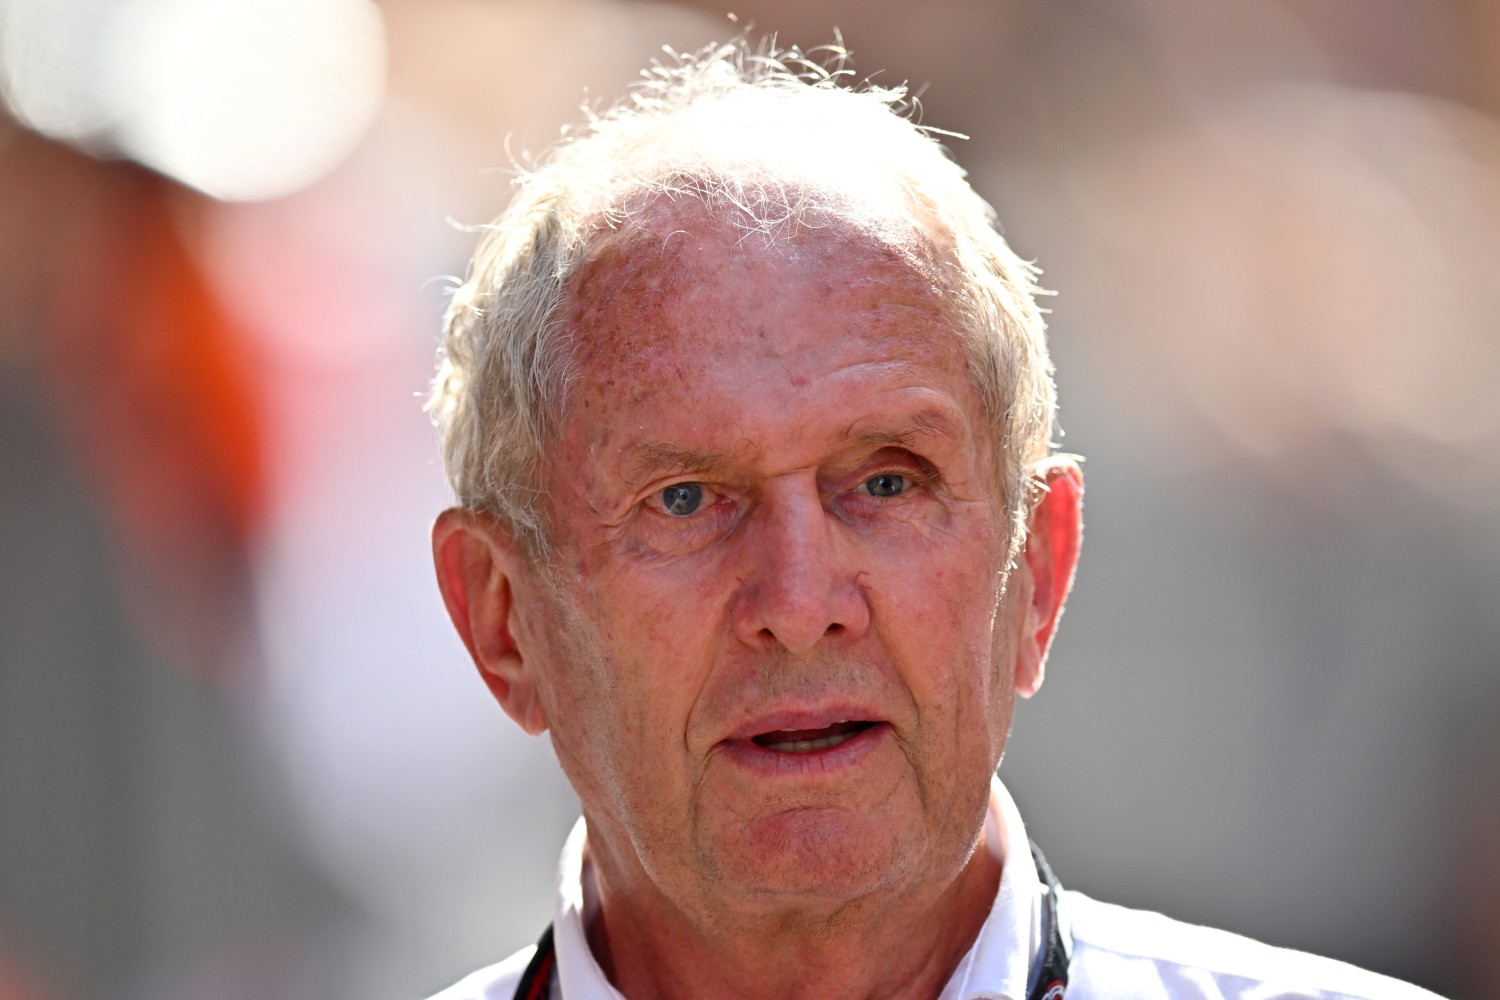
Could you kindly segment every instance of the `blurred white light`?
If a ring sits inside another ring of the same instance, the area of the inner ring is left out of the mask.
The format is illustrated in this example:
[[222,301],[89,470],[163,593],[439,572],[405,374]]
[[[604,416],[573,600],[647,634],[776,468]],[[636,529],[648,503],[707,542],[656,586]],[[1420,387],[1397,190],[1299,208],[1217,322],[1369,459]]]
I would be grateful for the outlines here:
[[135,159],[223,199],[264,199],[300,189],[333,169],[361,137],[377,110],[384,88],[384,37],[379,12],[368,0],[130,0],[120,5],[119,30],[112,65],[114,83],[128,111],[118,125],[118,145]]
[[191,186],[225,199],[262,199],[291,193],[329,173],[352,149],[372,121],[384,94],[385,38],[379,10],[368,0],[0,0],[0,86],[18,118],[40,132],[100,151],[125,154]]
[[111,42],[113,6],[108,0],[0,0],[0,87],[17,118],[45,135],[86,144],[118,119],[117,93],[107,85],[106,56]]

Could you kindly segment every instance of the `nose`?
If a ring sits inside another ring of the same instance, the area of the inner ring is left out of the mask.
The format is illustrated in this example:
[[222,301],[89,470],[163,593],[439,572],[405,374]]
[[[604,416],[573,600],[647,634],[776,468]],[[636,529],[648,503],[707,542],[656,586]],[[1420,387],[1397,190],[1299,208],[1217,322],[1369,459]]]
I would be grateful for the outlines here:
[[859,577],[855,543],[840,522],[824,506],[815,483],[777,482],[751,515],[753,527],[742,536],[744,570],[732,614],[734,630],[741,641],[757,649],[781,647],[794,654],[810,653],[824,639],[861,636],[869,627],[870,611]]

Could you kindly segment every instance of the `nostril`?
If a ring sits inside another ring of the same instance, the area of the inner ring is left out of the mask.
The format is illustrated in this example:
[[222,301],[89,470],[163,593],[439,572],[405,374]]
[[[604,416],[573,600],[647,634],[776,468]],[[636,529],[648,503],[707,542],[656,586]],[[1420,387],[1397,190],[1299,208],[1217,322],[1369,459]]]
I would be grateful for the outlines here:
[[839,623],[831,623],[825,631],[825,635],[830,636],[835,636],[845,632],[845,626]]

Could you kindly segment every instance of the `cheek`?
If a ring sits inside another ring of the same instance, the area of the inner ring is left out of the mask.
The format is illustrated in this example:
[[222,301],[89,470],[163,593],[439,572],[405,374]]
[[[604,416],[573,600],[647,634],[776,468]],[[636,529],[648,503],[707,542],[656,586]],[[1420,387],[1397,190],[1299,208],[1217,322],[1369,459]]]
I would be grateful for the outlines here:
[[723,602],[700,573],[687,573],[680,567],[665,568],[660,572],[620,571],[602,560],[576,559],[572,583],[577,599],[568,626],[577,636],[566,642],[572,700],[590,706],[590,730],[579,734],[591,743],[606,745],[610,769],[655,772],[672,767],[676,750],[682,746],[688,717],[715,659]]
[[969,720],[954,733],[961,738],[987,726],[978,716],[992,717],[1010,702],[1012,644],[1007,640],[1007,602],[1000,601],[997,561],[973,557],[987,549],[982,541],[957,539],[941,553],[932,553],[915,569],[893,574],[889,587],[872,589],[885,642],[899,651],[898,660],[913,665],[908,681],[919,704],[944,715]]
[[609,705],[615,701],[614,678],[609,651],[587,608],[577,597],[553,585],[545,597],[536,600],[536,612],[528,616],[527,628],[534,638],[534,646],[540,650],[531,667],[548,716],[550,732],[560,755],[582,757],[593,741],[585,738],[609,724]]

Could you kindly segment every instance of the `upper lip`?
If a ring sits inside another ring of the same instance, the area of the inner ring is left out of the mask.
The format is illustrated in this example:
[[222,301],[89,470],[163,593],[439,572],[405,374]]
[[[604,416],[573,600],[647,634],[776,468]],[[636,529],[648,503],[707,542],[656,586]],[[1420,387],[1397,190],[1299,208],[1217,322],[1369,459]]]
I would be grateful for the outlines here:
[[802,731],[822,729],[841,722],[880,722],[885,720],[878,711],[867,705],[841,704],[814,708],[792,708],[778,709],[755,716],[735,729],[726,737],[726,741],[749,740],[757,736],[784,730]]

